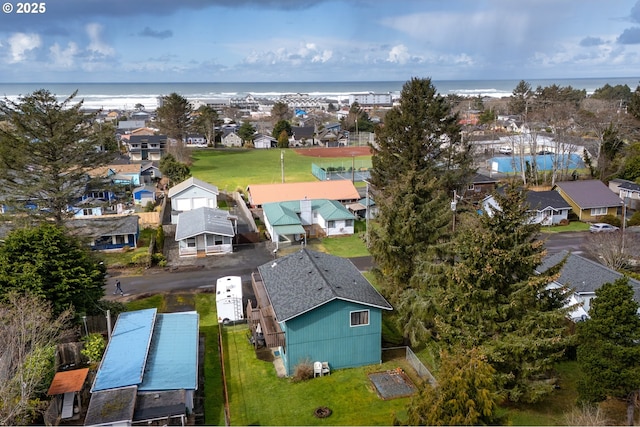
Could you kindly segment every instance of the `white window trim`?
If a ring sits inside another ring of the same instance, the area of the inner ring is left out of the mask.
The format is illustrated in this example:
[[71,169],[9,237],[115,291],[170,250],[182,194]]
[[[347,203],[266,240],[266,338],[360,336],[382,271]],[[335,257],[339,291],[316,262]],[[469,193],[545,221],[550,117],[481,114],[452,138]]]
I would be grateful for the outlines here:
[[595,216],[606,215],[608,211],[609,210],[605,207],[601,207],[599,208],[592,208],[591,211],[591,216]]
[[[355,327],[368,326],[370,323],[370,311],[371,310],[368,309],[364,310],[358,310],[350,311],[349,314],[349,319],[350,327]],[[352,322],[352,314],[355,313],[359,313],[362,312],[367,312],[367,323],[357,324],[354,325]]]

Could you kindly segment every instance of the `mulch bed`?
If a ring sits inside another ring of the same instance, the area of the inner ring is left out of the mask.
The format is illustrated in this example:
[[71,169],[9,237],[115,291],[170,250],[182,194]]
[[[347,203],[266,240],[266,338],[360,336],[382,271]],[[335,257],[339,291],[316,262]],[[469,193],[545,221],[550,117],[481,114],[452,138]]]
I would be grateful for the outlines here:
[[373,384],[380,397],[384,400],[410,396],[416,392],[416,388],[411,380],[401,368],[397,368],[395,369],[382,372],[371,373],[368,375],[370,380]]
[[369,146],[364,146],[362,147],[325,147],[303,148],[294,149],[294,151],[302,155],[307,156],[323,158],[336,158],[341,157],[364,156],[368,156],[372,154]]

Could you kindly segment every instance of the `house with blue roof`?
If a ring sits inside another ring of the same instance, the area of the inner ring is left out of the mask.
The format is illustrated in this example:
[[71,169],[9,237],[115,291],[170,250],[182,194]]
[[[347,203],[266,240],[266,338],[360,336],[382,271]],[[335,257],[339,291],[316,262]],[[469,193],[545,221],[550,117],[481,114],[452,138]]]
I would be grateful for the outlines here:
[[382,312],[392,310],[391,306],[348,259],[310,250],[306,248],[262,265],[252,275],[252,284],[257,303],[256,308],[249,302],[247,308],[247,318],[256,343],[264,340],[265,345],[281,358],[287,376],[291,375],[299,364],[317,361],[327,362],[331,370],[380,363],[382,348]]
[[197,312],[160,313],[154,308],[120,313],[91,388],[91,398],[85,424],[89,425],[109,425],[115,423],[130,424],[176,418],[184,419],[185,414],[193,410],[195,392],[198,387],[198,336],[199,320]]
[[316,237],[350,235],[354,233],[355,216],[343,205],[339,201],[324,199],[304,199],[291,201],[267,203],[263,204],[263,213],[266,230],[272,241],[278,245],[282,242],[290,243],[294,241],[306,240],[307,237]]

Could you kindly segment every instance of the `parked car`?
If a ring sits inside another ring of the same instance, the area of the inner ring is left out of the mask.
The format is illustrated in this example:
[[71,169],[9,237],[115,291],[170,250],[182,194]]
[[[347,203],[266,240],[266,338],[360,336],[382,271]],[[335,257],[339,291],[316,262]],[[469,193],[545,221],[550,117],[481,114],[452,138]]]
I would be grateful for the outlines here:
[[606,223],[594,223],[590,225],[589,230],[591,233],[606,232],[611,232],[618,231],[619,229],[620,228]]
[[541,155],[549,155],[554,154],[554,152],[549,150],[541,150],[536,154]]
[[504,154],[512,154],[512,148],[508,146],[503,146],[498,149],[499,153]]

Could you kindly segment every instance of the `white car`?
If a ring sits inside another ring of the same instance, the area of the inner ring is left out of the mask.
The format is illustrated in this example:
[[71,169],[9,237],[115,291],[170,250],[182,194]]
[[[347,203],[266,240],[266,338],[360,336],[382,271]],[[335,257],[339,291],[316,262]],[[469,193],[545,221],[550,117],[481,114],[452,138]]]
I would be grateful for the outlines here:
[[499,151],[500,154],[512,154],[512,148],[508,146],[504,146],[500,147],[498,151]]
[[611,232],[618,231],[619,229],[620,228],[606,223],[594,223],[590,225],[589,230],[592,233],[607,232]]

